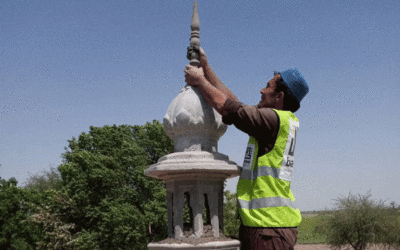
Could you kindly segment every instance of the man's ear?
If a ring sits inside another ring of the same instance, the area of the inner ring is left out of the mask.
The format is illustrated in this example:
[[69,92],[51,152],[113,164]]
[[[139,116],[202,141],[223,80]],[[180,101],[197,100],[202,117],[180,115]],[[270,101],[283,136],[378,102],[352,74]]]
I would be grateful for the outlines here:
[[280,99],[283,100],[284,96],[284,92],[282,91],[278,93]]
[[275,98],[275,107],[278,109],[283,110],[283,102],[284,98],[284,94],[282,91],[278,93],[277,94]]
[[282,101],[284,97],[284,93],[281,91],[277,93],[276,92],[275,101],[276,103],[281,102],[281,99]]

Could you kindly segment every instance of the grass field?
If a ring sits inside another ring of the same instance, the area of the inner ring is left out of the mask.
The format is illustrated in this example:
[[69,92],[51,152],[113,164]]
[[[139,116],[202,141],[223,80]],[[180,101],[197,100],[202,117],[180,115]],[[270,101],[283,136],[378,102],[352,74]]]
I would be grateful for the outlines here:
[[323,235],[319,235],[314,233],[314,227],[320,223],[320,216],[317,214],[302,214],[303,219],[301,223],[298,227],[298,239],[297,243],[300,244],[321,244],[325,243],[325,238]]

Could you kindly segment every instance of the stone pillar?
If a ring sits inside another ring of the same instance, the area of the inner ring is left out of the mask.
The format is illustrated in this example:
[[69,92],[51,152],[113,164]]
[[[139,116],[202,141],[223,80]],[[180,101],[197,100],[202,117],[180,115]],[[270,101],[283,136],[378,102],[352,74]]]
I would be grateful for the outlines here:
[[204,198],[202,194],[202,190],[200,189],[194,189],[196,190],[191,190],[191,192],[189,192],[190,198],[191,196],[190,202],[191,208],[192,206],[193,218],[193,225],[194,237],[197,238],[201,237],[203,233],[203,217],[202,219],[203,210]]
[[167,185],[167,208],[168,226],[168,237],[174,237],[174,231],[173,224],[174,226],[173,217],[173,190],[171,190]]
[[[185,86],[171,103],[163,120],[164,129],[167,134],[174,142],[174,152],[159,159],[157,163],[152,165],[145,171],[146,175],[163,180],[166,184],[167,189],[168,227],[168,236],[174,243],[161,242],[148,244],[150,250],[160,249],[239,249],[240,241],[228,239],[221,240],[223,228],[223,184],[226,179],[239,176],[239,166],[227,156],[218,152],[218,140],[225,133],[227,126],[223,124],[220,114],[208,105],[198,89],[190,86]],[[200,24],[197,9],[197,1],[194,5],[191,26],[191,36],[188,57],[190,64],[195,66],[199,65],[199,55],[193,50],[193,46],[200,46]],[[189,195],[190,201],[192,224],[189,231],[185,231],[183,218],[184,198],[185,192]],[[212,235],[205,235],[204,231],[203,210],[206,195],[208,202]],[[210,241],[202,244],[192,244],[192,242],[201,238]],[[189,236],[187,232],[193,232]]]

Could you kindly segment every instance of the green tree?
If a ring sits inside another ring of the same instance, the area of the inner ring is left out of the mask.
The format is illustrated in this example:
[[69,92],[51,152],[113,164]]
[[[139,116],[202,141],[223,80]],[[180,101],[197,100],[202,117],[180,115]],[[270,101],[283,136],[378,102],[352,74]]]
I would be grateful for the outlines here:
[[39,173],[33,174],[31,174],[25,183],[25,188],[32,188],[37,190],[40,192],[42,192],[53,189],[54,190],[60,190],[62,187],[62,183],[60,174],[57,168],[51,166],[49,171],[45,170]]
[[349,244],[354,250],[363,250],[370,244],[382,244],[388,247],[393,246],[398,246],[400,233],[400,228],[399,224],[400,215],[398,209],[391,209],[384,205],[383,201],[372,200],[370,192],[364,195],[353,195],[351,194],[347,197],[341,197],[336,200],[334,211],[327,211],[321,215],[321,223],[315,228],[315,232],[325,234],[328,244],[334,249],[340,249]]
[[11,178],[7,181],[1,178],[0,183],[0,249],[15,250],[35,249],[35,244],[42,236],[41,232],[32,225],[25,222],[33,212],[28,205],[33,203],[38,204],[41,202],[42,198],[38,192],[34,190],[27,190],[23,188],[17,187],[17,181],[15,178]]
[[76,234],[76,249],[145,249],[147,244],[152,240],[163,239],[167,235],[166,214],[166,192],[164,184],[158,180],[144,176],[144,170],[150,165],[157,162],[160,157],[173,151],[173,143],[166,135],[161,124],[156,121],[140,126],[123,125],[119,126],[90,127],[90,131],[68,141],[69,145],[63,156],[63,163],[58,169],[61,174],[63,189],[66,195],[71,198],[80,213],[70,215],[67,222],[74,223]]
[[230,237],[232,237],[238,239],[239,235],[240,217],[237,205],[237,200],[236,193],[230,193],[229,191],[225,191],[224,194],[224,234]]
[[41,193],[44,197],[41,204],[39,205],[31,203],[29,205],[34,213],[28,217],[27,221],[30,225],[34,225],[39,230],[43,233],[43,237],[35,243],[38,250],[55,249],[64,250],[77,249],[77,245],[78,238],[82,233],[77,232],[75,223],[71,222],[71,218],[76,217],[80,212],[73,200],[61,191],[52,189]]

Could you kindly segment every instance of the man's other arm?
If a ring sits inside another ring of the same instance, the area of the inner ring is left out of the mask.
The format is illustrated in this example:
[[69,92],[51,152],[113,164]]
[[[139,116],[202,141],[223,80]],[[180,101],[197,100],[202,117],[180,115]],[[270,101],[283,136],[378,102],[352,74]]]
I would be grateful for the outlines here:
[[229,97],[225,92],[219,89],[212,84],[205,78],[203,68],[198,68],[187,64],[185,71],[184,69],[185,75],[185,82],[190,86],[199,88],[202,95],[205,99],[207,103],[217,111],[221,115],[225,114],[224,107]]

